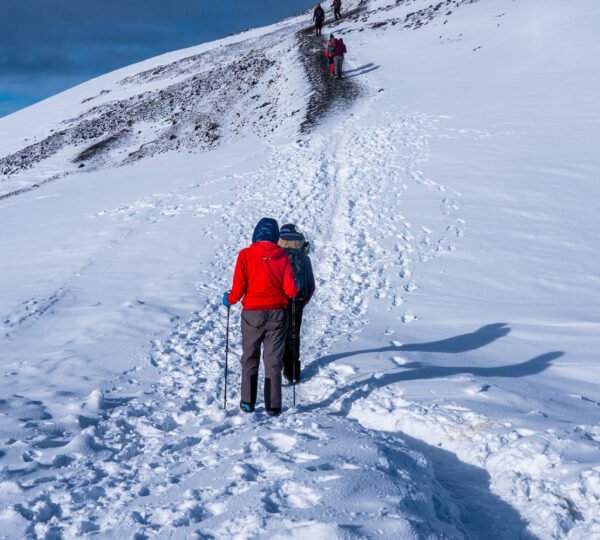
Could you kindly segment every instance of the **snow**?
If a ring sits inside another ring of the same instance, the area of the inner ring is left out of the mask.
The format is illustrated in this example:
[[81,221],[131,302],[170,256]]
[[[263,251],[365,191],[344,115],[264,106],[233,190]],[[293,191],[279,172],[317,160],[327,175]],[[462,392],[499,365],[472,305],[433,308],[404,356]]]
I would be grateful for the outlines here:
[[[592,538],[600,536],[599,324],[597,199],[600,54],[595,25],[600,9],[594,1],[489,0],[444,2],[373,0],[348,4],[352,16],[330,28],[348,43],[347,77],[336,86],[318,71],[319,41],[304,33],[306,15],[121,69],[0,120],[0,272],[0,525],[3,537],[262,538]],[[285,388],[286,411],[278,419],[267,418],[261,403],[253,416],[238,410],[240,341],[237,307],[232,316],[228,411],[222,410],[225,313],[219,300],[230,283],[236,252],[248,243],[254,223],[264,215],[298,223],[311,239],[318,291],[303,324],[303,380],[297,387],[298,408],[291,407],[291,388]],[[201,97],[189,98],[199,79],[204,85]],[[131,133],[109,141],[124,125]],[[236,75],[242,57],[245,75]]]

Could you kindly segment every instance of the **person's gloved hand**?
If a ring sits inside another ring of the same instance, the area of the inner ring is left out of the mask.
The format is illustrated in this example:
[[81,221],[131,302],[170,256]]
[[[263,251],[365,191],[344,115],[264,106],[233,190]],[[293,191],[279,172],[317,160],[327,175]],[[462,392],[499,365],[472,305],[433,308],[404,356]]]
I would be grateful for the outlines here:
[[225,307],[230,308],[231,306],[230,302],[228,300],[228,296],[230,292],[231,291],[226,291],[223,295],[223,297],[222,302]]

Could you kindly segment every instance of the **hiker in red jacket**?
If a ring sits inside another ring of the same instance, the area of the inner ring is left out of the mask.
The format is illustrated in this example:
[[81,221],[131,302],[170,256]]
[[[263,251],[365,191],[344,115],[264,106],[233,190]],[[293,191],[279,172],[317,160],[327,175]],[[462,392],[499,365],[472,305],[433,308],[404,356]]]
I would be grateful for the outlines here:
[[251,246],[240,251],[234,273],[232,290],[223,295],[223,303],[227,308],[241,300],[243,308],[241,316],[242,344],[242,372],[240,408],[246,412],[253,412],[256,404],[258,376],[261,348],[264,343],[263,359],[265,370],[264,394],[266,413],[271,416],[278,415],[281,411],[282,370],[287,331],[287,308],[290,298],[294,298],[298,293],[291,264],[287,252],[277,245],[279,238],[279,228],[275,219],[261,218],[254,231]]
[[342,38],[335,39],[334,54],[334,74],[335,78],[341,78],[342,74],[342,67],[343,63],[344,55],[347,51],[347,49],[344,43]]

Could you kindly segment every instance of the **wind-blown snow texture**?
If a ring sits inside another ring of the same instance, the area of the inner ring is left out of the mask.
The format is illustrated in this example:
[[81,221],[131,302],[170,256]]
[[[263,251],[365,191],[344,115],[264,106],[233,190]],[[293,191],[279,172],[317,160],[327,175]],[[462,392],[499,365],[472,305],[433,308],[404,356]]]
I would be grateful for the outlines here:
[[[600,143],[598,6],[595,0],[364,1],[347,2],[347,18],[324,29],[343,35],[348,47],[345,80],[333,81],[322,70],[322,42],[306,29],[308,14],[188,50],[173,53],[106,75],[0,121],[0,389],[0,535],[4,538],[371,538],[600,538],[599,280],[597,209]],[[225,313],[219,299],[229,286],[236,252],[249,242],[254,223],[264,215],[298,223],[313,241],[318,290],[303,327],[303,381],[297,388],[299,407],[291,408],[291,388],[286,389],[287,408],[279,419],[267,418],[261,404],[253,416],[238,412],[240,338],[236,307],[233,311],[228,412],[222,410]]]

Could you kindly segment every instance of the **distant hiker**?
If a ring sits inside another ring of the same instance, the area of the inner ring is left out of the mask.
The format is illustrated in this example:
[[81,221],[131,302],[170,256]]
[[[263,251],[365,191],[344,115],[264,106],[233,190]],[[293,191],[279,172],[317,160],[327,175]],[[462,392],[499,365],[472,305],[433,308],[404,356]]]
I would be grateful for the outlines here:
[[347,51],[347,49],[344,43],[342,38],[335,39],[334,54],[334,74],[335,78],[342,78],[342,70],[344,55]]
[[285,250],[278,246],[279,230],[276,220],[268,218],[262,218],[255,227],[251,246],[240,251],[235,267],[232,290],[223,294],[223,304],[228,308],[242,299],[243,310],[241,316],[242,344],[242,371],[240,408],[245,412],[253,412],[256,404],[261,345],[264,345],[263,358],[265,371],[264,390],[264,400],[267,414],[271,416],[278,415],[281,411],[282,370],[287,331],[287,309],[289,302],[288,298],[294,298],[298,292],[290,260]]
[[288,329],[283,364],[284,375],[288,382],[299,382],[301,365],[300,360],[300,342],[299,337],[304,309],[311,299],[315,291],[315,280],[309,254],[310,246],[302,233],[298,231],[294,224],[286,224],[281,227],[280,232],[279,244],[289,255],[298,289],[298,293],[288,306]]
[[315,31],[316,35],[321,35],[322,28],[325,18],[325,11],[321,6],[319,2],[315,8],[313,16],[313,20],[315,25]]
[[342,18],[341,13],[342,0],[333,0],[332,7],[333,7],[334,15],[336,21],[341,19]]
[[331,74],[335,73],[334,72],[334,58],[335,44],[336,40],[333,34],[330,34],[330,38],[326,43],[326,51],[327,67]]

